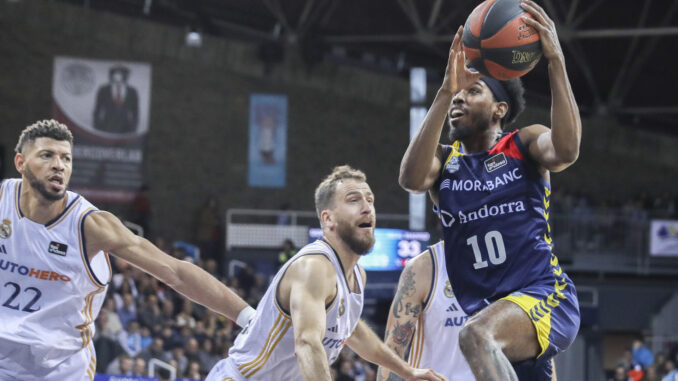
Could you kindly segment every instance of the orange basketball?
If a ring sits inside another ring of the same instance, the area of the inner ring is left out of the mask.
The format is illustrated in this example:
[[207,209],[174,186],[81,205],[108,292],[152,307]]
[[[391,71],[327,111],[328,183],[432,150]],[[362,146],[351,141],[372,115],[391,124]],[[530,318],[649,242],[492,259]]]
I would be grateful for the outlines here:
[[500,80],[508,80],[522,76],[531,70],[537,63],[542,55],[540,38],[537,30],[524,22],[520,16],[533,17],[520,6],[520,0],[486,0],[476,7],[469,16],[465,24],[462,38],[463,48],[470,65],[482,73]]

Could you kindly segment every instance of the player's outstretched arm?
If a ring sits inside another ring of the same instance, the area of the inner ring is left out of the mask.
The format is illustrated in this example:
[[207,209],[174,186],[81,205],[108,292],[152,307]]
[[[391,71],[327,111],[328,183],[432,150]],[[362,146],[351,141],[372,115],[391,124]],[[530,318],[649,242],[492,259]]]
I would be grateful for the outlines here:
[[207,272],[191,263],[174,258],[163,252],[146,239],[133,234],[118,218],[109,212],[98,211],[86,216],[84,231],[87,253],[93,254],[102,251],[108,252],[126,261],[152,275],[188,298],[213,310],[243,325],[249,321],[249,315],[253,315],[254,311],[247,303],[231,290]]
[[336,272],[328,259],[321,255],[309,255],[298,259],[289,267],[279,286],[280,303],[284,306],[289,305],[295,341],[295,352],[301,372],[306,381],[330,381],[331,377],[326,352],[322,343],[326,328],[326,305],[336,293]]
[[[390,348],[401,358],[404,359],[416,328],[417,320],[423,309],[425,300],[430,292],[433,263],[428,250],[409,261],[401,273],[396,292],[388,316],[384,342]],[[395,373],[384,367],[380,366],[377,375],[377,381],[389,381],[402,380]]]
[[352,335],[346,343],[361,357],[371,362],[390,369],[405,380],[410,381],[421,380],[440,381],[447,380],[445,377],[429,369],[415,369],[410,366],[392,350],[383,343],[364,321],[360,320],[357,325]]
[[469,71],[465,65],[465,56],[462,48],[461,37],[463,29],[460,25],[450,48],[444,80],[421,126],[411,141],[404,155],[400,165],[399,184],[408,191],[419,193],[428,191],[438,178],[442,162],[442,152],[439,142],[445,120],[455,93],[475,83],[481,77],[479,73]]
[[563,170],[576,161],[579,155],[582,127],[580,113],[566,72],[564,56],[559,42],[555,24],[541,7],[531,0],[524,0],[521,6],[535,18],[522,18],[526,23],[536,29],[540,36],[544,58],[548,60],[549,77],[552,97],[551,116],[551,131],[543,126],[533,126],[526,128],[532,130],[521,131],[520,139],[528,145],[530,155],[545,168],[555,172]]

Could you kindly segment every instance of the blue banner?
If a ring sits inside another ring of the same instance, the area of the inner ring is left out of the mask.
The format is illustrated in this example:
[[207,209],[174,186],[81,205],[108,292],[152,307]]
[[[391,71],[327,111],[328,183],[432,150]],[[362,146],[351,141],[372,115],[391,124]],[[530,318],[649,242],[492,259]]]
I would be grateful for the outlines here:
[[250,99],[249,140],[249,159],[248,182],[249,186],[264,187],[285,187],[286,163],[287,101],[287,96],[283,95],[259,94],[251,94]]

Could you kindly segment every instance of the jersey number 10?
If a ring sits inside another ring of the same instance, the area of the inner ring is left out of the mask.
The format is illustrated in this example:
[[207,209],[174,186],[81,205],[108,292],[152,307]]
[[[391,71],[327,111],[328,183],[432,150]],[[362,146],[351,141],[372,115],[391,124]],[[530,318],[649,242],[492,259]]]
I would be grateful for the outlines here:
[[[494,265],[502,264],[506,259],[506,252],[505,247],[501,233],[498,231],[491,231],[486,233],[484,239],[488,258],[490,263]],[[484,260],[478,242],[478,236],[475,235],[467,239],[467,245],[472,247],[475,258],[475,262],[473,266],[476,270],[488,267],[488,261]]]

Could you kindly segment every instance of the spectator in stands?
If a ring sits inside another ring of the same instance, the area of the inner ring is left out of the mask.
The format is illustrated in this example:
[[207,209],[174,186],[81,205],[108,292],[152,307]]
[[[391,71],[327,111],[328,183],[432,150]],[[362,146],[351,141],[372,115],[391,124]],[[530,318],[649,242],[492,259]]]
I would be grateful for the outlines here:
[[628,349],[623,352],[623,357],[618,360],[617,365],[622,367],[627,371],[633,368],[633,358],[632,351]]
[[185,356],[188,360],[190,362],[199,362],[199,344],[198,342],[195,338],[191,338],[187,341],[185,349]]
[[207,332],[205,326],[205,319],[206,318],[202,317],[198,320],[196,320],[196,322],[195,326],[192,331],[193,337],[200,343],[204,342],[204,341],[210,337]]
[[139,330],[141,338],[141,346],[142,350],[143,350],[151,345],[153,340],[149,327],[141,325]]
[[193,316],[193,304],[189,299],[184,299],[182,309],[176,317],[176,327],[182,327],[187,326],[192,329],[194,328],[196,324],[195,320]]
[[610,381],[631,381],[631,380],[627,375],[627,370],[623,365],[619,365],[615,368],[614,372],[613,377],[608,380]]
[[148,376],[148,372],[146,364],[146,362],[143,358],[139,357],[134,358],[133,375],[136,376],[140,376],[144,377]]
[[109,336],[104,334],[106,331],[105,327],[108,321],[108,314],[100,313],[99,318],[95,321],[96,329],[94,344],[95,352],[97,355],[96,372],[104,373],[109,364],[120,354],[123,353],[123,350],[115,338],[115,335]]
[[249,296],[249,293],[255,283],[255,269],[252,264],[248,263],[245,268],[241,270],[237,276],[238,284],[243,290],[245,294],[245,298]]
[[124,293],[122,300],[122,305],[116,311],[121,323],[126,328],[130,321],[136,320],[137,316],[136,311],[135,301],[131,293]]
[[251,305],[255,307],[264,295],[267,290],[268,283],[264,275],[259,273],[255,275],[255,283],[253,287],[249,293],[249,297],[246,301]]
[[339,364],[338,374],[335,381],[356,381],[352,375],[353,365],[350,359],[342,359]]
[[667,360],[665,364],[665,369],[666,373],[662,381],[678,381],[678,369],[676,369],[675,363],[671,360]]
[[173,321],[174,320],[175,312],[175,307],[174,303],[171,298],[166,298],[162,303],[161,318],[163,322]]
[[202,380],[203,378],[203,374],[201,371],[200,367],[200,363],[197,361],[190,361],[188,367],[187,371],[185,374],[185,378],[187,378],[195,380]]
[[137,318],[141,325],[152,328],[155,330],[157,326],[161,325],[163,321],[162,311],[161,311],[157,295],[153,294],[149,294],[139,305],[137,313]]
[[631,370],[627,371],[627,375],[631,381],[640,381],[644,379],[644,375],[645,375],[644,371],[641,365],[639,364],[635,364]]
[[154,337],[152,344],[141,352],[138,357],[143,359],[147,362],[154,358],[164,361],[167,358],[165,350],[163,348],[164,343],[163,339],[159,337]]
[[221,273],[219,269],[218,264],[216,260],[212,258],[208,258],[204,260],[204,269],[210,274],[218,278]]
[[641,365],[643,369],[650,365],[654,364],[654,357],[651,351],[644,344],[641,340],[634,340],[632,347],[633,365],[637,364]]
[[661,378],[658,373],[655,364],[648,366],[645,370],[645,375],[643,379],[643,381],[661,381]]
[[161,337],[163,340],[163,344],[164,344],[163,348],[166,352],[172,350],[176,346],[182,345],[182,343],[178,333],[173,330],[171,322],[167,322],[169,323],[165,323],[161,332]]
[[188,259],[186,249],[183,247],[178,246],[172,248],[170,254],[173,257],[180,260],[186,260]]
[[178,373],[183,374],[187,371],[188,365],[188,360],[185,354],[184,350],[182,346],[176,346],[171,352],[171,357],[168,362],[171,362],[173,359],[176,363],[175,367],[178,371]]
[[281,267],[285,263],[293,256],[297,253],[297,249],[294,244],[294,242],[290,239],[285,239],[282,244],[281,250],[278,255],[278,267]]
[[123,328],[122,324],[114,308],[114,302],[112,298],[107,298],[104,303],[99,315],[99,326],[96,333],[116,341],[118,334]]
[[141,338],[139,331],[139,323],[135,320],[130,320],[126,328],[119,333],[118,337],[118,341],[121,346],[130,357],[134,357],[140,353],[142,349]]
[[212,339],[206,338],[202,343],[202,347],[199,352],[198,357],[201,367],[203,373],[207,374],[212,368],[222,357],[214,352],[214,345]]
[[114,360],[107,368],[105,373],[112,375],[122,375],[129,376],[133,375],[133,362],[132,358],[128,355],[123,353]]

